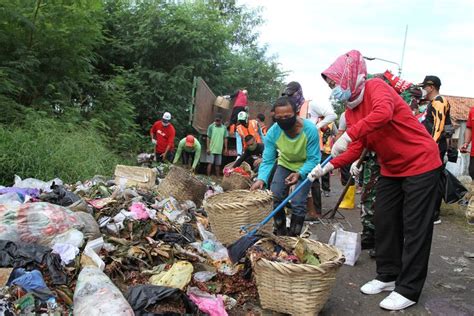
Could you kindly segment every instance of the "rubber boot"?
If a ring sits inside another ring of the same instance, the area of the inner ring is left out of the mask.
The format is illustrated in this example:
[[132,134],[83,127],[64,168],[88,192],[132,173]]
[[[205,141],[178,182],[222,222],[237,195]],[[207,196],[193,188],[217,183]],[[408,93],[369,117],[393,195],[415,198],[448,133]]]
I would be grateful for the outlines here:
[[298,216],[292,215],[291,220],[289,232],[289,236],[291,236],[295,237],[300,235],[304,224],[305,217],[303,216]]
[[275,235],[280,236],[284,236],[288,235],[288,233],[286,225],[286,214],[284,210],[280,210],[275,216],[274,218],[275,234]]

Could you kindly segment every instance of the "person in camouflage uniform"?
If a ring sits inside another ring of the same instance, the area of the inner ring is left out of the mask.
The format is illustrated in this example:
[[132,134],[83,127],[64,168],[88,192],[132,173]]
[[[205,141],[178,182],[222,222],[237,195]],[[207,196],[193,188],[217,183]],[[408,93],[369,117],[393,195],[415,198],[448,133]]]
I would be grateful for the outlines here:
[[363,188],[361,196],[361,222],[363,228],[361,238],[361,243],[362,249],[373,249],[375,245],[375,232],[374,217],[376,189],[376,185],[380,175],[380,167],[377,162],[375,153],[369,153],[366,158],[362,176],[363,178]]

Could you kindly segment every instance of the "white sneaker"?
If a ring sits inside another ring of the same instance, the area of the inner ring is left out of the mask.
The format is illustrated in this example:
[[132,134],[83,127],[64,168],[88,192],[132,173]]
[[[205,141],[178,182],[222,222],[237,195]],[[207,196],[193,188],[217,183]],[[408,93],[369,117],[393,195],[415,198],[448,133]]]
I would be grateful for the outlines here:
[[370,281],[363,285],[360,289],[361,292],[368,295],[371,295],[380,293],[384,291],[393,291],[395,288],[395,281],[389,282],[382,282],[378,280],[375,279]]
[[406,298],[400,294],[394,291],[390,294],[390,295],[380,302],[379,306],[384,309],[395,311],[401,310],[413,305],[417,303]]
[[439,219],[435,221],[432,223],[435,225],[441,224],[442,223],[441,219]]

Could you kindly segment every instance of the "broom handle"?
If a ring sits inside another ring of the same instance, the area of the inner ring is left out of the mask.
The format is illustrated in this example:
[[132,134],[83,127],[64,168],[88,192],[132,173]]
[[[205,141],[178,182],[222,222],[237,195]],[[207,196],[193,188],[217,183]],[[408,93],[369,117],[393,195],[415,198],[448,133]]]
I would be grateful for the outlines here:
[[[346,184],[345,187],[340,196],[334,208],[324,215],[330,214],[328,218],[330,218],[328,219],[334,218],[335,214],[338,209],[348,190],[351,185],[352,179],[352,175]],[[366,155],[369,149],[365,148],[361,154],[357,164],[357,168],[360,168]]]
[[[286,197],[266,218],[255,227],[252,231],[248,233],[248,236],[251,236],[255,234],[258,230],[259,229],[270,221],[276,214],[278,212],[297,194],[301,191],[304,186],[311,182],[307,177],[302,183],[295,188],[293,192]],[[321,167],[324,167],[332,158],[330,155],[329,157],[325,159],[323,163],[322,162]]]

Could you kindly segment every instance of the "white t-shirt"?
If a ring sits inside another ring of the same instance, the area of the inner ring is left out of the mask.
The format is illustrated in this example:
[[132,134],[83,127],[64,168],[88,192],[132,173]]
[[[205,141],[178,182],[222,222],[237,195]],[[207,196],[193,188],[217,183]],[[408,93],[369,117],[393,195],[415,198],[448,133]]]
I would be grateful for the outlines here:
[[[333,122],[338,118],[332,106],[329,102],[324,104],[318,104],[314,101],[309,101],[309,118],[319,129]],[[322,120],[319,119],[322,118]]]

